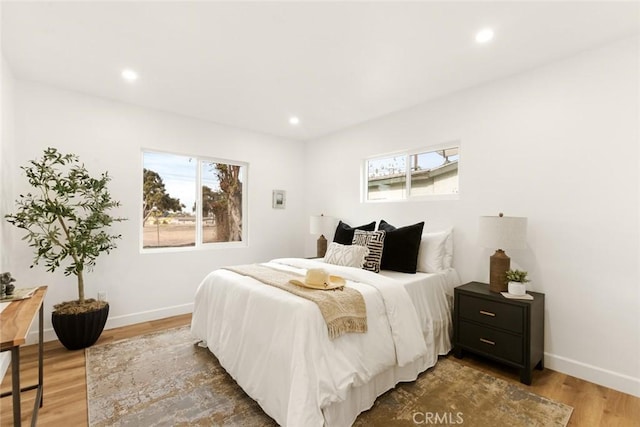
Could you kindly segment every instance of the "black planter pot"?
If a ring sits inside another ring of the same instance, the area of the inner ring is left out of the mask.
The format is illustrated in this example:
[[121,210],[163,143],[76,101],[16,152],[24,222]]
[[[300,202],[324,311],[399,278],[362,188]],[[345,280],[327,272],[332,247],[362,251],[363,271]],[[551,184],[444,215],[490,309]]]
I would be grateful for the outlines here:
[[65,347],[70,350],[77,350],[89,347],[97,341],[101,334],[106,323],[109,311],[109,306],[107,303],[104,308],[89,312],[77,314],[66,314],[52,313],[52,324],[58,338]]

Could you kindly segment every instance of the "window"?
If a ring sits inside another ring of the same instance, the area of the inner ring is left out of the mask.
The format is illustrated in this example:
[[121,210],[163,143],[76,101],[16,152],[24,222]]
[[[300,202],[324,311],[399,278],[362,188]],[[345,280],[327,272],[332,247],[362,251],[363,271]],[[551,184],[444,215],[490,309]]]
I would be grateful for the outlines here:
[[367,163],[368,195],[367,200],[393,200],[404,199],[408,196],[406,192],[407,186],[407,155],[400,155],[389,157],[369,160]]
[[246,201],[245,194],[247,164],[238,162],[157,152],[144,151],[143,158],[142,231],[142,249],[196,247],[218,245],[243,245],[246,240],[243,226]]
[[364,201],[386,201],[403,200],[415,198],[427,198],[435,196],[445,198],[457,195],[459,191],[458,182],[459,144],[450,144],[441,147],[412,151],[388,156],[369,159],[365,161],[365,183],[364,188],[365,194]]

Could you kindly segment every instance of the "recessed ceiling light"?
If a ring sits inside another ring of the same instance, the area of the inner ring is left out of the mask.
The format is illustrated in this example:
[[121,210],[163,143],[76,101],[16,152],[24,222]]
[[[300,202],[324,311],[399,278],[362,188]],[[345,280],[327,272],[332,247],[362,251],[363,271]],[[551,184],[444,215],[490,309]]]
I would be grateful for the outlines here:
[[300,123],[300,119],[298,117],[294,116],[293,116],[289,118],[289,123],[292,125],[298,125]]
[[138,74],[134,71],[130,69],[124,69],[121,74],[122,78],[130,82],[137,80],[138,76]]
[[475,39],[477,43],[484,43],[488,42],[493,39],[494,35],[494,34],[493,30],[489,28],[485,28],[477,33]]

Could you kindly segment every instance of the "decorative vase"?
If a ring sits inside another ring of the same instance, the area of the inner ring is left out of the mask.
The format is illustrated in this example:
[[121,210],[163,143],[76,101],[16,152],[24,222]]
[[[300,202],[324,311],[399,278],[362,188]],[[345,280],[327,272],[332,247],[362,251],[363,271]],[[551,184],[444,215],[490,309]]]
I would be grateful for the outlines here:
[[89,347],[97,341],[101,334],[106,323],[109,311],[109,305],[107,304],[102,308],[88,312],[76,314],[68,314],[52,313],[52,324],[58,338],[65,347],[70,350],[77,350]]
[[519,282],[510,281],[508,284],[508,290],[509,294],[522,296],[526,294],[526,287],[525,283]]

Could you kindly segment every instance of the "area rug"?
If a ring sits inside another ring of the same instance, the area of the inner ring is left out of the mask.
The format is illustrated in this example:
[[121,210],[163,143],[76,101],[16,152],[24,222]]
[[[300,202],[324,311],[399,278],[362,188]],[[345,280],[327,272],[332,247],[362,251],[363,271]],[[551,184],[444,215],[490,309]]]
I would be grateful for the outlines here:
[[[254,400],[248,397],[219,364],[216,358],[207,349],[196,346],[187,326],[103,345],[91,347],[86,350],[89,426],[169,426],[192,425],[221,426],[276,426],[275,422],[264,413]],[[378,398],[374,406],[357,419],[355,426],[405,426],[428,425],[509,426],[566,426],[572,411],[571,407],[531,393],[520,387],[463,365],[443,357],[435,367],[421,374],[416,382],[402,384]]]

